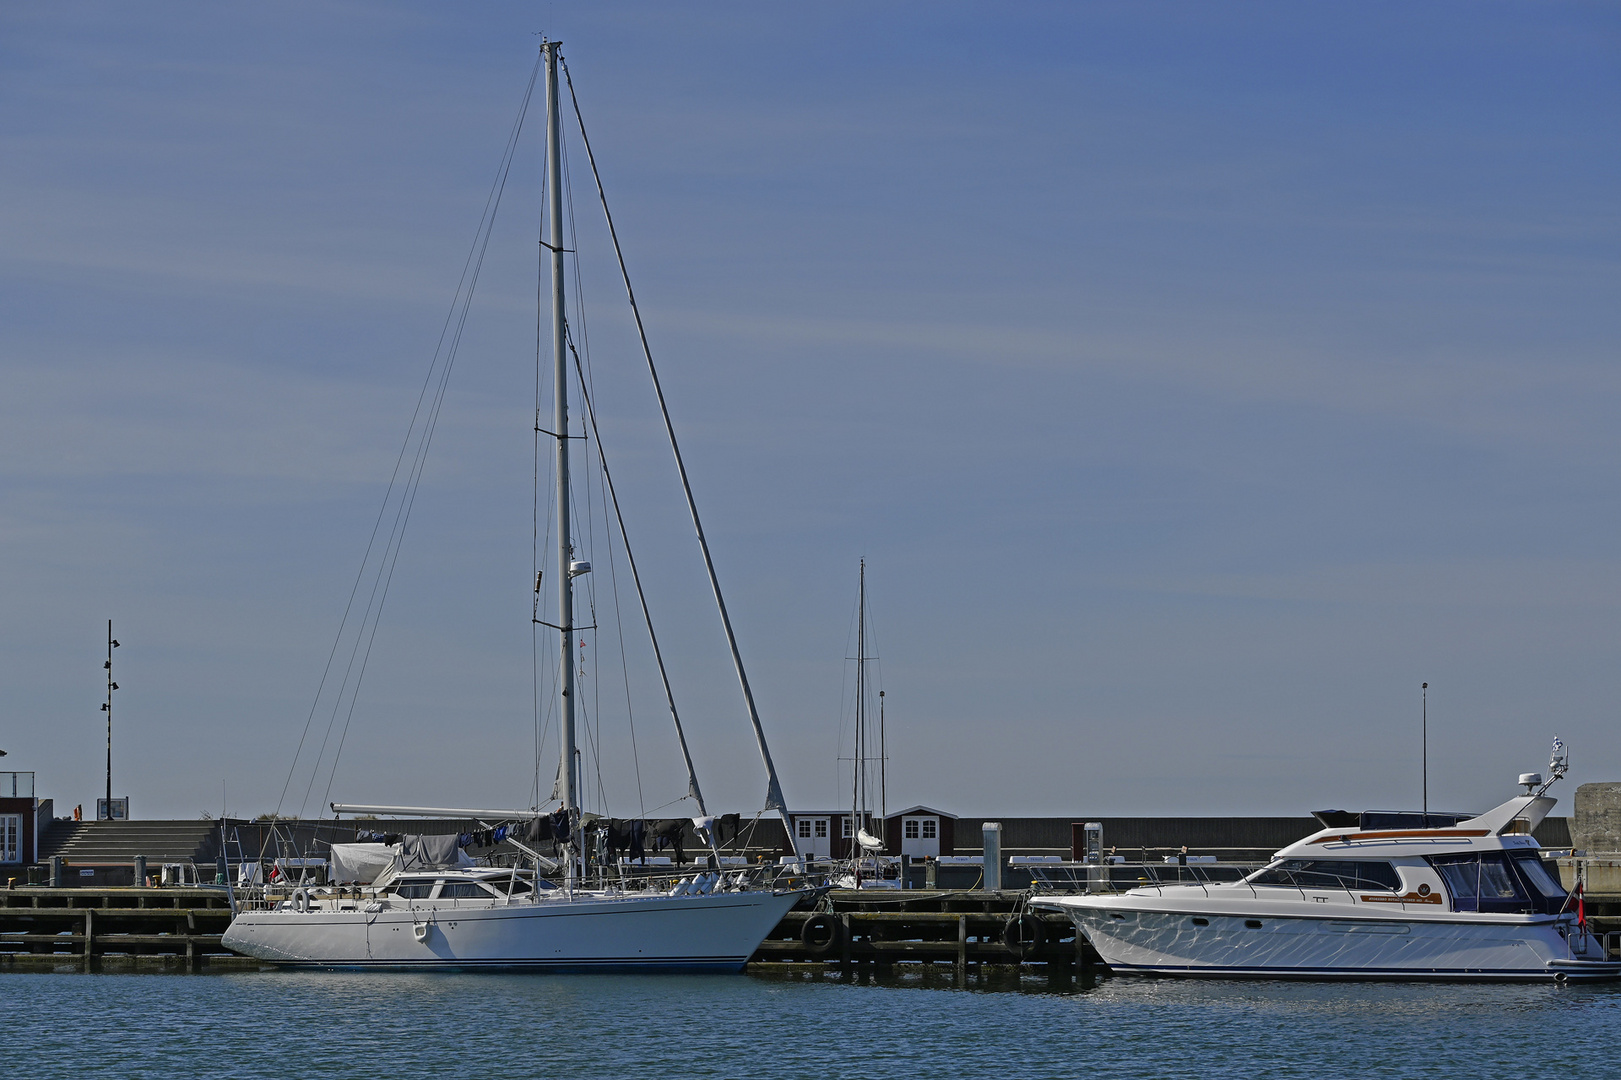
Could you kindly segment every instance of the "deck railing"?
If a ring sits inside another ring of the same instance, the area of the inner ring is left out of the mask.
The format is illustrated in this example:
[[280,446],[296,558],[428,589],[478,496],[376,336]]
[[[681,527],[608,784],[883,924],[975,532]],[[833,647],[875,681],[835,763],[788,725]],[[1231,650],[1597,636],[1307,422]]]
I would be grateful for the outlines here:
[[1027,867],[1032,877],[1032,887],[1036,892],[1059,893],[1090,892],[1123,892],[1133,888],[1175,885],[1210,885],[1236,882],[1266,864],[1259,862],[1228,863],[1200,861],[1183,862],[1031,864]]

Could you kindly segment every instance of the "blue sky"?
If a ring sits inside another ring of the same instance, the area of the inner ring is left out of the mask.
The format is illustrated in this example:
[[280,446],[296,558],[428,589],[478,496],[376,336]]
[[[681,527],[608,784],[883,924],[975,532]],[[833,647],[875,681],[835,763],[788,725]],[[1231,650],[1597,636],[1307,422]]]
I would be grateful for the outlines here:
[[[1577,782],[1621,778],[1616,732],[1618,559],[1618,25],[1613,8],[1576,4],[526,5],[13,5],[0,17],[0,746],[62,806],[91,802],[102,785],[101,655],[108,616],[121,639],[114,785],[141,817],[198,815],[274,809],[542,31],[564,40],[789,801],[838,804],[841,709],[857,558],[867,557],[891,741],[890,799],[971,814],[1272,814],[1417,803],[1419,683],[1430,682],[1432,805],[1483,809],[1563,735]],[[534,771],[529,594],[537,141],[516,166],[332,795],[345,800],[448,804],[527,802]],[[574,181],[593,369],[611,451],[711,803],[755,809],[764,787],[584,173]],[[636,741],[603,690],[603,786],[615,814],[667,805],[682,789],[667,723],[629,634]]]

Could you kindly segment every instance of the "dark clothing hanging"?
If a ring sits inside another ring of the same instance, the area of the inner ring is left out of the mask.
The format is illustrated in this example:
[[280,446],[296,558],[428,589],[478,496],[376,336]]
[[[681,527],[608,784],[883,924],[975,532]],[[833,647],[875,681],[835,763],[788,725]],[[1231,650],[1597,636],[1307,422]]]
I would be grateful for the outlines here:
[[632,860],[640,860],[645,864],[645,853],[646,822],[639,819],[622,820],[611,819],[606,822],[607,838],[607,850],[610,858],[617,858],[622,851]]
[[690,825],[689,819],[679,818],[677,819],[660,819],[648,823],[648,835],[653,850],[660,851],[668,847],[673,848],[676,864],[685,863],[684,845],[685,833]]

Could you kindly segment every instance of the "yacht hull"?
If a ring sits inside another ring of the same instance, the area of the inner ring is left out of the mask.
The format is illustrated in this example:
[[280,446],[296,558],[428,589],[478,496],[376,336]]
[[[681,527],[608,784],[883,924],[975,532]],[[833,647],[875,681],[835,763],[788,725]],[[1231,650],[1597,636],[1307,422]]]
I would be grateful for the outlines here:
[[281,965],[338,968],[540,970],[562,972],[601,971],[738,971],[802,894],[761,891],[689,896],[644,895],[547,897],[538,902],[503,905],[449,901],[386,902],[334,910],[323,903],[304,913],[288,908],[241,912],[234,918],[221,942],[227,949]]
[[[1573,955],[1557,918],[1494,921],[1485,916],[1467,919],[1358,917],[1354,915],[1301,917],[1282,913],[1219,913],[1212,911],[1165,911],[1091,898],[1072,897],[1046,901],[1040,905],[1064,911],[1113,972],[1129,974],[1180,976],[1366,980],[1593,981],[1621,978],[1621,961],[1605,960],[1599,943],[1588,937],[1586,955]],[[1581,935],[1566,927],[1580,943]]]

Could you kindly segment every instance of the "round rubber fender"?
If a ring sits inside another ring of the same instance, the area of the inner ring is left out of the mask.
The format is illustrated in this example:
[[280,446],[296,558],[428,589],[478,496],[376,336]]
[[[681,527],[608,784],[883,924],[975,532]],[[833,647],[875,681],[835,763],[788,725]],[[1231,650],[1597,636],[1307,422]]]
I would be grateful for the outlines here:
[[1010,919],[1005,925],[1002,937],[1003,945],[1023,959],[1029,959],[1040,955],[1044,950],[1046,944],[1047,928],[1045,923],[1039,916],[1028,912],[1015,919]]
[[829,913],[819,913],[808,917],[802,925],[800,937],[802,945],[810,955],[822,956],[831,952],[839,943],[842,929],[840,921]]
[[291,902],[294,911],[302,913],[308,911],[310,906],[310,897],[307,889],[301,887],[295,890],[292,895]]

